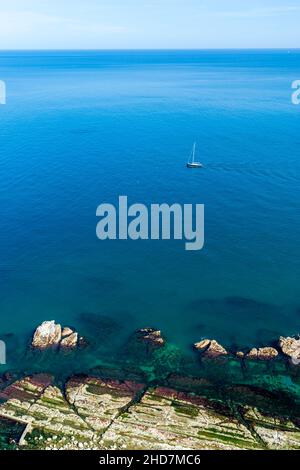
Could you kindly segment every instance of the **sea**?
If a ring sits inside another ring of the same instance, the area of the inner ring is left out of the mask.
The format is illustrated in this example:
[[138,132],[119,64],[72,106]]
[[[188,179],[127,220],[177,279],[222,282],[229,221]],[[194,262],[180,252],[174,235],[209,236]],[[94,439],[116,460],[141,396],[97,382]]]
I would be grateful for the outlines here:
[[[106,346],[94,354],[89,353],[85,367],[108,359],[136,328],[151,327],[160,329],[169,342],[190,355],[193,342],[212,337],[228,348],[235,349],[270,345],[282,335],[296,335],[300,329],[300,107],[292,103],[292,82],[300,78],[300,50],[115,50],[111,51],[0,51],[0,79],[6,83],[6,105],[0,105],[0,337],[8,345],[6,368],[30,368],[22,352],[29,342],[33,331],[43,320],[52,320],[75,328],[92,342]],[[127,195],[129,204],[205,204],[205,245],[201,251],[186,251],[182,240],[99,240],[96,236],[96,208],[103,203],[118,204],[119,195]],[[196,170],[187,169],[186,165],[193,142],[197,142],[197,157],[205,166]]]

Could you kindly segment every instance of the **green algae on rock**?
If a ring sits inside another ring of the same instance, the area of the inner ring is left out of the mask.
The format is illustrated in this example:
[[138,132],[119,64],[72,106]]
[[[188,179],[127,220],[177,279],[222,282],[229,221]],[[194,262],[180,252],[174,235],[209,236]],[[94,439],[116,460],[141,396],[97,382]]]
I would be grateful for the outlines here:
[[[34,374],[14,380],[14,376],[7,373],[1,383],[0,400],[0,419],[9,421],[10,425],[22,426],[23,432],[18,444],[11,444],[26,449],[200,449],[291,449],[300,448],[300,388],[299,367],[292,365],[273,347],[255,348],[238,358],[214,340],[204,340],[197,344],[197,354],[187,359],[176,345],[166,341],[159,330],[151,327],[135,331],[121,351],[108,362],[99,360],[98,365],[86,374],[74,375],[57,383],[51,374]],[[59,345],[63,339],[72,337],[74,329],[61,329]],[[48,357],[63,362],[66,358],[58,349]],[[53,337],[57,338],[55,325],[52,325]],[[35,351],[42,359],[46,353]],[[84,354],[85,350],[76,353]]]
[[85,376],[71,378],[63,391],[49,382],[50,378],[31,376],[18,381],[4,390],[0,407],[0,419],[4,418],[16,423],[20,422],[27,427],[21,442],[23,449],[100,449],[104,450],[123,449],[173,450],[186,449],[236,450],[241,449],[294,449],[300,447],[300,430],[299,423],[288,418],[266,414],[256,406],[243,406],[237,407],[214,400],[164,387],[146,387],[142,384],[99,379]]

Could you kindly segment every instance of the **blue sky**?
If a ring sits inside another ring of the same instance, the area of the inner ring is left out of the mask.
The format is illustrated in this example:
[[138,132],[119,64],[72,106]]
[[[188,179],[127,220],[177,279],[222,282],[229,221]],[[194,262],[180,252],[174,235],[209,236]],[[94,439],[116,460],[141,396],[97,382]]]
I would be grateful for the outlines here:
[[300,0],[11,0],[7,1],[0,0],[0,49],[60,49],[142,48],[300,48]]

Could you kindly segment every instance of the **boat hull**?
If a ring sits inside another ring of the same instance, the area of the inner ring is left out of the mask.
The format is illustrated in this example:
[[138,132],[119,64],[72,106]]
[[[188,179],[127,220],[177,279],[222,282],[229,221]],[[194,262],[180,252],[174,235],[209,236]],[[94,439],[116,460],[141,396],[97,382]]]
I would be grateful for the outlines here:
[[204,166],[200,163],[194,162],[196,163],[187,163],[187,168],[201,168]]

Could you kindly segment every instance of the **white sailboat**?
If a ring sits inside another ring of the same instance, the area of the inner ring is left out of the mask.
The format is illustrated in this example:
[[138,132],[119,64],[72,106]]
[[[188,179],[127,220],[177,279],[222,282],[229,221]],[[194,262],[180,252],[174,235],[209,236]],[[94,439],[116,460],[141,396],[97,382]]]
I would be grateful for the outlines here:
[[196,141],[193,145],[193,147],[191,155],[189,161],[187,163],[187,167],[190,168],[199,168],[203,167],[203,164],[200,162],[195,161],[196,145]]

